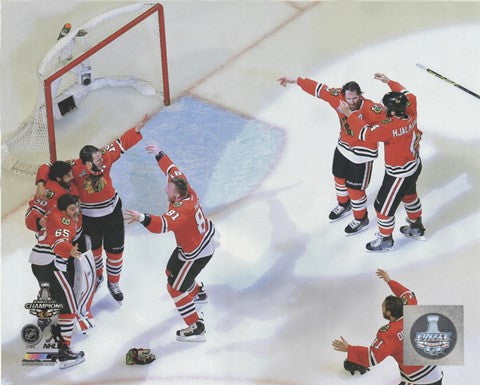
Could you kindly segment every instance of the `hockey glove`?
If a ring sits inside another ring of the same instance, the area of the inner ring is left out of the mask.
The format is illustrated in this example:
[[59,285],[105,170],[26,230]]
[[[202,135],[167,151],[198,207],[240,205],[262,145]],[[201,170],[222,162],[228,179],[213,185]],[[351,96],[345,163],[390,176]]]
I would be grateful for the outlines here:
[[361,375],[362,375],[371,369],[355,363],[351,361],[345,360],[344,363],[344,368],[352,374],[350,375],[354,375],[357,370]]
[[132,348],[127,352],[126,357],[126,364],[129,365],[139,364],[141,365],[148,364],[152,362],[156,359],[155,355],[153,353],[152,354],[150,349],[138,348],[140,349]]

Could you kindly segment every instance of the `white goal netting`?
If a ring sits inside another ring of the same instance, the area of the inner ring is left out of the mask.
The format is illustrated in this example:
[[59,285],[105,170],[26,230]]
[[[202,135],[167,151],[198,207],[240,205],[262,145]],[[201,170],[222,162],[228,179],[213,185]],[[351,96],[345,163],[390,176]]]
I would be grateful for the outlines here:
[[[32,113],[21,125],[15,135],[2,143],[2,164],[4,168],[18,174],[31,175],[35,173],[39,164],[49,161],[53,152],[55,157],[54,125],[56,120],[77,109],[81,109],[81,101],[89,92],[104,86],[132,86],[145,95],[164,95],[165,104],[168,104],[168,81],[163,81],[166,71],[166,54],[163,30],[163,9],[160,4],[137,3],[107,12],[77,27],[71,28],[47,53],[40,63],[37,74],[40,81],[36,103]],[[49,120],[47,110],[51,111]],[[67,24],[63,31],[68,30]]]

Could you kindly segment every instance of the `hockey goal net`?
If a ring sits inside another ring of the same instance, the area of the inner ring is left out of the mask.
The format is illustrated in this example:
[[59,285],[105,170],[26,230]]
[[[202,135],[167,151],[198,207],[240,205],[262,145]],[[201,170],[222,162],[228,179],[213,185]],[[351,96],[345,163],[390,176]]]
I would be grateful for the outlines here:
[[170,105],[164,19],[163,8],[161,4],[136,3],[106,12],[75,28],[69,29],[68,23],[64,26],[57,42],[48,52],[42,60],[38,69],[40,85],[35,106],[33,112],[21,125],[17,133],[2,144],[2,162],[4,168],[18,174],[33,175],[41,163],[56,161],[55,121],[81,107],[82,100],[89,92],[104,86],[116,87],[121,86],[133,87],[144,95],[162,95],[164,105]]

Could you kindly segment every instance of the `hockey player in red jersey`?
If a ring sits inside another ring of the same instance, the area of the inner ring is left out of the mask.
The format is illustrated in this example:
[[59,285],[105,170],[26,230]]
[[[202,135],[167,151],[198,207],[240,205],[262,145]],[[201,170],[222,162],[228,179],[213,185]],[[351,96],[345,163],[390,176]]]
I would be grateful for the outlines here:
[[[41,232],[45,225],[48,214],[52,209],[57,207],[57,202],[60,196],[66,194],[70,194],[78,198],[79,194],[77,187],[73,183],[73,179],[72,166],[69,162],[57,161],[50,165],[47,181],[43,180],[38,181],[43,187],[42,199],[37,196],[30,201],[25,220],[27,228],[37,233]],[[80,328],[84,333],[90,328],[94,326],[94,320],[90,310],[94,292],[92,277],[89,273],[92,269],[94,262],[91,254],[85,254],[80,258],[76,259],[74,264],[72,260],[70,260],[67,267],[70,275],[80,274],[81,278],[75,280],[76,284],[74,290],[78,303],[77,312],[76,317]],[[82,216],[78,215],[77,232],[75,239],[80,238],[82,234]]]
[[347,353],[347,361],[366,367],[371,367],[376,365],[389,356],[393,357],[398,363],[401,377],[401,381],[398,385],[441,385],[443,376],[441,368],[437,366],[407,366],[403,364],[403,340],[404,336],[403,323],[403,305],[417,305],[417,300],[414,293],[396,281],[390,279],[389,275],[384,270],[378,269],[376,273],[378,277],[386,282],[394,294],[386,297],[382,304],[383,317],[389,321],[388,325],[383,326],[378,330],[377,334],[370,347],[350,345],[342,336],[340,340],[334,340],[332,343],[334,350]]
[[[125,132],[120,138],[100,149],[91,145],[84,146],[80,152],[79,158],[72,161],[72,168],[75,184],[79,190],[83,220],[84,232],[91,237],[93,254],[95,258],[97,277],[97,285],[103,281],[103,270],[102,245],[107,257],[106,261],[108,288],[113,298],[120,303],[124,298],[119,283],[123,262],[124,238],[124,222],[121,209],[122,207],[121,200],[112,183],[110,172],[113,163],[119,159],[122,154],[142,139],[141,130],[150,117],[146,114],[143,119],[133,127]],[[37,184],[39,179],[44,179],[48,171],[48,166],[42,165],[37,174]]]
[[44,191],[39,198],[37,194],[29,203],[29,207],[25,216],[25,223],[27,228],[37,233],[45,225],[45,219],[42,219],[45,215],[52,207],[56,207],[58,198],[62,195],[68,193],[77,196],[79,196],[78,190],[72,182],[73,178],[72,167],[69,163],[61,161],[55,161],[50,167],[47,180],[40,180],[36,182],[43,186]]
[[278,79],[280,85],[285,86],[289,83],[296,83],[306,92],[329,103],[337,112],[340,123],[340,133],[333,160],[332,168],[338,205],[329,213],[329,220],[333,222],[347,215],[349,211],[353,211],[354,219],[345,229],[345,235],[352,235],[366,229],[368,224],[366,188],[369,184],[372,171],[373,160],[378,156],[377,143],[360,143],[352,137],[350,128],[344,113],[337,111],[340,102],[345,102],[351,111],[355,111],[363,117],[368,123],[376,123],[385,118],[385,113],[381,105],[363,97],[360,87],[356,82],[350,81],[341,88],[330,88],[325,84],[306,78],[299,77],[295,80],[285,77]]
[[383,102],[387,110],[387,118],[378,124],[373,125],[366,121],[357,112],[352,113],[344,102],[339,106],[339,110],[345,114],[355,136],[363,143],[384,143],[385,163],[385,173],[382,185],[376,197],[374,206],[376,210],[379,232],[376,239],[366,244],[366,250],[370,252],[380,252],[387,251],[393,248],[394,241],[392,235],[395,223],[395,213],[401,201],[403,202],[407,215],[408,225],[400,228],[401,232],[408,237],[424,240],[425,229],[421,220],[422,208],[416,189],[416,183],[422,168],[419,152],[419,144],[422,133],[417,126],[417,120],[416,97],[404,89],[403,85],[391,80],[382,73],[375,73],[375,78],[389,85],[392,91],[383,96]]
[[185,176],[166,154],[153,145],[148,145],[146,151],[155,155],[159,166],[167,177],[166,193],[169,201],[168,211],[160,216],[140,213],[134,210],[125,210],[125,217],[128,223],[140,222],[150,231],[156,233],[174,232],[177,244],[167,264],[166,272],[167,278],[167,289],[175,304],[179,313],[189,327],[177,331],[176,336],[177,340],[201,342],[205,341],[205,325],[196,308],[195,302],[206,302],[207,296],[202,284],[194,280],[211,259],[215,250],[219,245],[217,233],[213,224],[204,214],[195,192],[189,185]]
[[78,246],[72,245],[79,228],[79,213],[78,198],[69,194],[65,194],[58,198],[57,207],[52,207],[46,218],[45,227],[39,234],[37,243],[32,250],[29,260],[31,264],[33,273],[40,284],[48,282],[51,296],[57,303],[62,304],[57,325],[52,326],[52,334],[59,345],[59,355],[60,369],[78,364],[84,361],[84,353],[74,351],[69,348],[73,331],[75,315],[77,311],[77,305],[73,290],[73,277],[67,272],[67,263],[70,258],[77,258],[81,256]]

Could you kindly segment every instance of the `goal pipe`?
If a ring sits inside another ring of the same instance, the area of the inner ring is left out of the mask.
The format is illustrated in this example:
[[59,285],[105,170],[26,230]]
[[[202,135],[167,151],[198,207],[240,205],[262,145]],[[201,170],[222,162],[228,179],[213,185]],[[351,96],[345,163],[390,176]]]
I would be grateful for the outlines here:
[[101,49],[111,42],[115,40],[140,22],[156,12],[158,13],[159,23],[160,45],[162,68],[163,89],[164,89],[163,99],[166,106],[170,105],[170,100],[168,74],[166,43],[166,37],[164,23],[164,10],[162,4],[158,3],[113,33],[108,37],[91,48],[77,58],[73,60],[67,65],[44,80],[46,107],[49,142],[50,158],[50,162],[56,162],[56,145],[54,128],[53,103],[47,103],[47,101],[52,101],[51,84],[56,80]]

